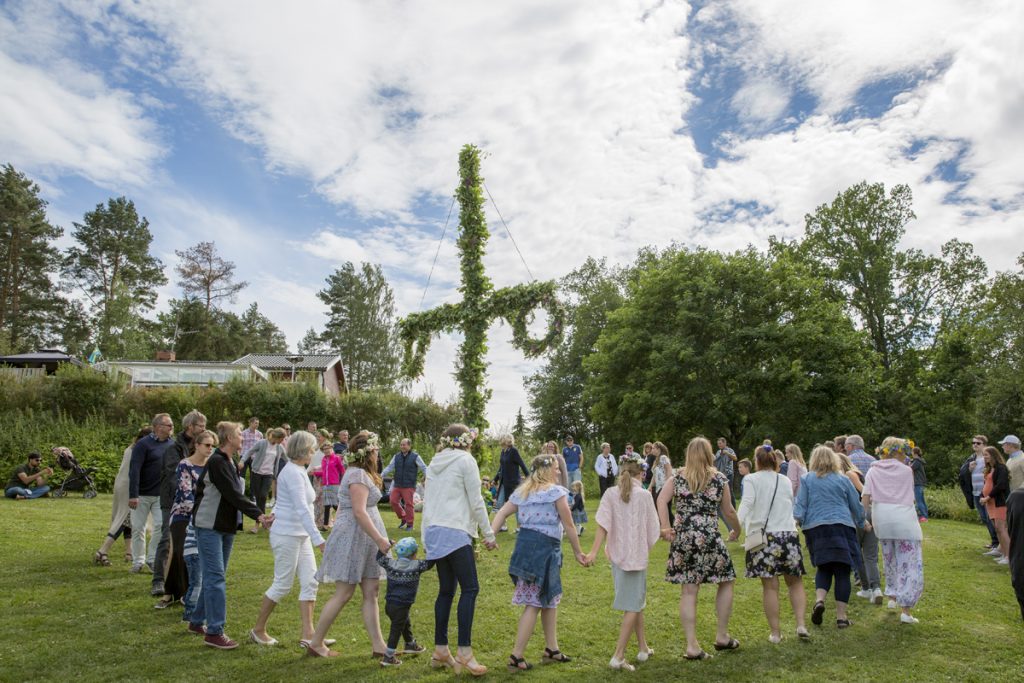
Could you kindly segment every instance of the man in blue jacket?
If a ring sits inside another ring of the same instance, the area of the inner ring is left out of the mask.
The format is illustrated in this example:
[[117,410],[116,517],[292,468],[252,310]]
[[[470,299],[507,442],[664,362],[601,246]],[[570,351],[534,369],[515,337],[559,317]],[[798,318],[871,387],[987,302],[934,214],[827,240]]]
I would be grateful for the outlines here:
[[400,521],[399,530],[413,531],[414,523],[414,510],[413,495],[416,489],[417,477],[421,471],[426,476],[426,466],[419,454],[411,450],[411,440],[405,437],[400,444],[400,451],[394,455],[391,461],[382,473],[382,478],[393,474],[393,480],[389,498],[390,505]]
[[[129,473],[129,506],[131,510],[131,524],[133,531],[131,544],[133,559],[131,573],[152,573],[158,546],[161,538],[162,518],[160,502],[163,456],[166,449],[172,445],[173,422],[169,414],[161,413],[154,416],[152,422],[153,432],[137,442],[132,450]],[[145,540],[145,528],[152,517],[152,533],[147,551]],[[152,595],[163,595],[162,586],[158,593],[154,585]]]

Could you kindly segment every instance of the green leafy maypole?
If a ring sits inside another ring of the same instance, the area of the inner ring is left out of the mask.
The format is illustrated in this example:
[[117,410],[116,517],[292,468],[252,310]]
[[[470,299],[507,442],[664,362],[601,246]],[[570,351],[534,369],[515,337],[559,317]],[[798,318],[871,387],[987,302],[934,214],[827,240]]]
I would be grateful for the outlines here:
[[[459,290],[464,298],[460,303],[443,305],[424,312],[411,314],[399,322],[399,332],[404,345],[403,374],[413,379],[422,375],[426,352],[433,337],[440,332],[462,331],[465,337],[459,351],[455,375],[460,385],[460,403],[466,423],[482,431],[486,428],[485,409],[492,391],[485,388],[486,374],[487,329],[493,319],[502,318],[512,326],[513,345],[529,357],[536,357],[560,341],[564,323],[564,312],[555,295],[555,282],[536,282],[495,290],[483,267],[483,257],[489,235],[484,214],[483,180],[480,174],[480,150],[471,144],[462,148],[459,158],[460,182],[455,194],[460,206],[458,247],[462,280]],[[527,329],[537,308],[542,308],[549,316],[549,333],[542,339],[530,338]],[[479,457],[478,447],[473,448]]]

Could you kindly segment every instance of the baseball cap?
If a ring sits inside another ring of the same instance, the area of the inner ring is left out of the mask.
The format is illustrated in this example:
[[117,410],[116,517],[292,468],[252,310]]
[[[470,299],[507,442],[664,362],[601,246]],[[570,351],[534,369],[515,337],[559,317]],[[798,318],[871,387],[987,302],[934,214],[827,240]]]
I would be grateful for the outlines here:
[[1010,434],[1005,436],[1004,439],[998,442],[1000,445],[1007,444],[1021,445],[1020,439],[1015,435]]
[[397,556],[403,558],[409,558],[418,551],[418,543],[413,537],[404,537],[395,544],[395,551]]

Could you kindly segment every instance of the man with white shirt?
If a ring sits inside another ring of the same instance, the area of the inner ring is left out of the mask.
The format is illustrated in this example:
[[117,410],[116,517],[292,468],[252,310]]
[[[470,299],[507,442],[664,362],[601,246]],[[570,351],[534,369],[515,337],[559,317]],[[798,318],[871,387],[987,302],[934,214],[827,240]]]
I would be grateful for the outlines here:
[[998,443],[1001,445],[1006,456],[1006,465],[1009,472],[1010,486],[1011,492],[1024,486],[1024,452],[1021,448],[1021,440],[1015,435],[1010,434],[1006,436]]
[[609,443],[606,442],[601,445],[602,451],[595,459],[595,463],[594,467],[599,479],[600,497],[602,497],[607,489],[615,485],[615,481],[619,471],[618,464],[615,457],[611,453],[611,448]]

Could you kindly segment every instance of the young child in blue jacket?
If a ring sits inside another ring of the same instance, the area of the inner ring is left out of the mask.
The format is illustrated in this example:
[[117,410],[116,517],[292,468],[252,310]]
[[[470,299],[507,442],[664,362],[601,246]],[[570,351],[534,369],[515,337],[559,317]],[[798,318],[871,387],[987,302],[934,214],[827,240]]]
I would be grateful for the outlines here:
[[385,612],[391,622],[385,655],[381,660],[381,666],[396,666],[402,663],[397,656],[397,649],[399,638],[404,638],[405,646],[402,654],[418,654],[426,649],[417,643],[412,632],[410,614],[410,610],[416,599],[421,574],[433,566],[435,562],[417,560],[418,544],[413,537],[404,537],[394,545],[395,559],[377,550],[377,561],[385,570],[387,577],[387,585],[385,597]]

